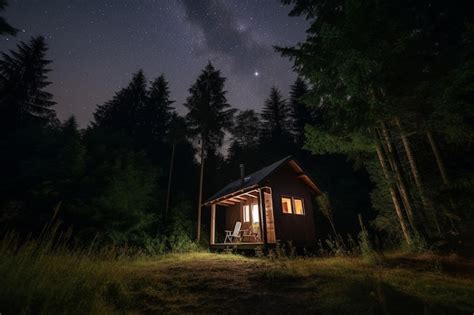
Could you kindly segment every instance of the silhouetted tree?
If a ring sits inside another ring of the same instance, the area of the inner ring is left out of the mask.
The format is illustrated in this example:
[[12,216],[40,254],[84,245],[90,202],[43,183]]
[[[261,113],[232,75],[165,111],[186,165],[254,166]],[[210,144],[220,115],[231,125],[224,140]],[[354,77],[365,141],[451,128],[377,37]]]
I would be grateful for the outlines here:
[[262,126],[261,143],[265,150],[263,150],[268,157],[267,159],[273,159],[293,153],[293,144],[291,132],[291,112],[286,100],[282,96],[280,91],[276,87],[272,87],[269,97],[265,102],[261,117],[262,115]]
[[[16,34],[18,30],[13,27],[2,17],[0,17],[0,35],[14,35]],[[0,0],[0,12],[5,10],[8,5],[7,1],[5,0]]]
[[[306,146],[314,153],[342,153],[348,155],[359,165],[364,164],[377,186],[372,194],[374,207],[379,211],[375,226],[412,244],[421,237],[429,241],[457,234],[453,219],[465,226],[473,226],[474,218],[466,208],[473,185],[466,185],[466,179],[472,177],[472,164],[457,156],[461,142],[463,150],[472,152],[472,88],[473,50],[472,45],[474,12],[471,1],[425,3],[405,1],[396,4],[390,1],[364,1],[358,0],[329,2],[298,0],[285,0],[281,2],[294,5],[290,15],[305,15],[311,23],[305,43],[294,47],[280,49],[281,53],[293,59],[295,68],[312,83],[312,89],[307,98],[311,104],[323,109],[324,125],[314,125],[307,129],[308,139]],[[460,159],[451,163],[451,170],[458,173],[457,181],[466,193],[454,192],[447,174],[449,170],[439,151],[440,144],[454,157]],[[449,190],[457,195],[464,207],[454,206],[448,194]],[[439,175],[432,171],[438,167]],[[460,213],[454,209],[464,208]]]
[[50,108],[56,103],[52,101],[52,95],[44,90],[50,83],[46,79],[46,75],[50,70],[45,67],[51,62],[45,59],[47,48],[44,38],[40,36],[31,39],[29,43],[20,42],[17,46],[17,50],[11,50],[9,54],[2,52],[2,58],[0,62],[0,110],[2,113],[1,128],[11,129],[14,126],[19,126],[30,123],[34,121],[44,123],[50,121],[54,118],[54,110]]
[[303,98],[307,95],[308,91],[308,87],[305,81],[299,76],[291,87],[289,105],[291,109],[291,114],[293,126],[293,130],[297,146],[301,148],[304,144],[305,134],[305,126],[308,124],[314,123],[314,108],[311,107],[304,103]]
[[288,106],[286,101],[281,94],[281,93],[276,87],[272,87],[269,98],[265,102],[264,107],[262,113],[262,117],[264,125],[264,132],[271,136],[281,137],[289,135],[290,123],[290,110]]
[[253,110],[245,110],[240,112],[236,115],[234,125],[232,129],[231,143],[229,148],[227,161],[229,168],[229,178],[226,180],[231,180],[238,176],[239,164],[243,163],[248,171],[256,169],[260,166],[262,161],[260,152],[260,138],[262,123],[258,114]]
[[52,174],[54,179],[55,191],[58,193],[56,197],[58,201],[66,200],[72,196],[77,188],[77,184],[84,173],[86,165],[86,149],[82,142],[82,137],[75,117],[72,116],[59,127],[56,143],[57,152],[54,164],[54,171]]
[[170,202],[171,188],[173,176],[173,171],[175,158],[176,144],[186,140],[186,126],[185,119],[179,116],[175,113],[173,113],[170,120],[169,139],[172,143],[170,161],[169,165],[168,184],[167,188],[166,199],[165,214],[167,214],[169,209]]
[[102,105],[98,106],[94,116],[95,121],[93,125],[97,127],[101,127],[116,130],[120,130],[127,134],[134,139],[137,134],[141,123],[140,121],[141,114],[146,107],[148,102],[148,96],[146,79],[141,69],[135,74],[134,74],[128,86],[117,92],[113,99]]
[[45,188],[52,187],[48,183],[52,178],[52,162],[56,153],[54,144],[55,134],[52,124],[56,122],[55,113],[51,107],[55,104],[52,100],[52,95],[44,90],[49,84],[45,75],[50,71],[45,67],[50,63],[45,57],[47,48],[43,37],[31,38],[29,43],[19,43],[16,50],[12,50],[8,53],[3,53],[0,62],[0,170],[2,177],[0,184],[0,207],[12,215],[5,215],[11,218],[14,226],[21,230],[28,229],[32,231],[44,222],[51,205]]
[[149,92],[149,98],[141,114],[141,127],[142,133],[140,137],[143,139],[149,139],[154,143],[163,142],[168,131],[172,117],[172,111],[173,109],[170,105],[175,102],[170,99],[170,93],[168,83],[163,75],[161,75],[152,82]]
[[261,122],[258,114],[253,110],[245,110],[241,111],[236,115],[234,124],[232,128],[232,142],[236,144],[241,147],[254,147],[258,146],[259,139],[261,127]]
[[225,78],[221,76],[220,71],[216,70],[210,62],[209,62],[189,90],[190,95],[187,99],[184,105],[189,111],[186,117],[188,128],[192,137],[200,141],[200,152],[201,162],[199,191],[198,204],[197,235],[197,240],[200,241],[201,223],[201,214],[202,192],[204,168],[204,162],[206,154],[220,147],[224,138],[224,131],[230,129],[233,115],[235,110],[230,108],[226,98],[226,92],[224,89]]

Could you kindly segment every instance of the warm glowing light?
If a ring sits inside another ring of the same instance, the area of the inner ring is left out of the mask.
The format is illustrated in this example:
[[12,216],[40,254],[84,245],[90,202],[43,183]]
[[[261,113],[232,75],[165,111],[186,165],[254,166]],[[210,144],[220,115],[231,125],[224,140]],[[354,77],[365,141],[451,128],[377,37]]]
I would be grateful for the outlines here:
[[259,221],[259,211],[258,204],[253,204],[252,207],[252,222],[254,223],[258,223]]
[[244,223],[249,222],[250,222],[250,209],[249,205],[244,205],[243,208],[243,221]]
[[304,212],[303,199],[298,198],[294,198],[294,206],[295,214],[302,215],[304,215]]
[[282,206],[282,212],[285,213],[291,214],[292,212],[292,202],[291,198],[283,197],[281,198]]

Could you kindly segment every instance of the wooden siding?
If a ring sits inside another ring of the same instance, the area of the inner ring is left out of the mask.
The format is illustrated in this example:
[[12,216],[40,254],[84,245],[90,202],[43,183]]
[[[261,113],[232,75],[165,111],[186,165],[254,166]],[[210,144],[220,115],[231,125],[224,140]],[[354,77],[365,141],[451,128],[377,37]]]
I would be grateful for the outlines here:
[[[311,188],[296,176],[298,175],[289,165],[285,165],[275,173],[268,178],[267,185],[272,188],[273,212],[275,224],[276,238],[283,242],[292,241],[294,245],[314,245],[316,241],[314,210],[313,204],[314,194]],[[287,214],[282,213],[281,196],[299,197],[304,199],[305,215]]]
[[276,243],[276,235],[275,231],[274,212],[272,197],[271,193],[265,191],[264,193],[263,191],[264,201],[265,215],[266,221],[267,239],[267,243]]

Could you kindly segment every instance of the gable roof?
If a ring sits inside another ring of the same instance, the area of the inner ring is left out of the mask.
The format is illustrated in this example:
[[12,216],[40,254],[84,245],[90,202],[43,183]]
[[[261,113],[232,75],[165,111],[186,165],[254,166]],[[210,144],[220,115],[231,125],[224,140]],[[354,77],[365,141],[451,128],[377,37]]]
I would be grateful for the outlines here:
[[249,175],[244,178],[244,182],[242,185],[240,179],[234,181],[230,183],[210,197],[203,205],[206,205],[217,199],[221,198],[239,191],[243,192],[257,187],[261,185],[263,181],[276,171],[281,167],[285,165],[289,162],[291,162],[293,168],[298,169],[300,175],[305,182],[313,189],[318,193],[321,193],[314,182],[302,169],[290,155],[284,158]]

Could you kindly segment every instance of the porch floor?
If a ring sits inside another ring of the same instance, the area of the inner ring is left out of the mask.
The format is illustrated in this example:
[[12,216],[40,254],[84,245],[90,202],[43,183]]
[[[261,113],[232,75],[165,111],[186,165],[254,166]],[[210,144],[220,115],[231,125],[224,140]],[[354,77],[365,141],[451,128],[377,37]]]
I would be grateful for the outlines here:
[[264,243],[262,242],[240,242],[232,243],[228,242],[230,243],[219,243],[211,244],[210,247],[213,248],[230,248],[235,247],[243,249],[252,249],[260,245],[264,245]]

